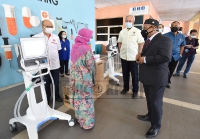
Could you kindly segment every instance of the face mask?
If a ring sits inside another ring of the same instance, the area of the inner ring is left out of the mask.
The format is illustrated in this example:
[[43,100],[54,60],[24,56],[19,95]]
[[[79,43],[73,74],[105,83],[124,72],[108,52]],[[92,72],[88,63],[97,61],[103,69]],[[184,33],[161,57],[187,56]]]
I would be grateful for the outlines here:
[[192,36],[191,34],[191,38],[196,38],[196,36]]
[[126,22],[126,28],[132,28],[132,23],[130,22]]
[[153,30],[150,32],[146,31],[153,26],[150,26],[149,28],[145,30],[143,29],[141,32],[141,36],[142,34],[143,38],[147,38],[148,34],[152,32],[153,32]]
[[163,30],[161,29],[158,30],[161,34]]
[[51,34],[53,32],[53,28],[45,28],[45,30],[44,30],[47,34]]
[[177,32],[178,31],[178,27],[172,27],[171,30],[171,32]]
[[64,40],[67,36],[66,35],[62,35],[62,37]]

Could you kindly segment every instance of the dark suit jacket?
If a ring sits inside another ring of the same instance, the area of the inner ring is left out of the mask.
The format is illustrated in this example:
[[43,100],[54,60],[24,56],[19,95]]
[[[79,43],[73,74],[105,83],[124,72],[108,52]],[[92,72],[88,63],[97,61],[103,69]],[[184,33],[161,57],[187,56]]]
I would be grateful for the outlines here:
[[146,65],[145,63],[140,65],[139,68],[139,79],[142,83],[146,85],[159,86],[166,86],[168,83],[168,77],[169,73],[168,64],[172,54],[172,44],[171,40],[167,37],[166,37],[159,33],[153,38],[147,48],[145,44],[144,43],[143,49],[141,55],[146,57]]

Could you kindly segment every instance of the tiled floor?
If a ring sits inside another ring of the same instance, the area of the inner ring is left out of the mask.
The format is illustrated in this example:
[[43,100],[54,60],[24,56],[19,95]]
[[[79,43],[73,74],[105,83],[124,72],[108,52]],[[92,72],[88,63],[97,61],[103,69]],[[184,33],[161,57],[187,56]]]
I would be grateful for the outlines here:
[[[147,110],[145,97],[144,97],[142,85],[140,85],[140,98],[135,100],[131,99],[131,94],[123,95],[119,94],[123,86],[122,77],[118,77],[121,81],[121,85],[117,88],[115,82],[110,80],[110,89],[98,99],[95,102],[95,107],[96,123],[94,129],[87,131],[80,128],[78,124],[74,127],[69,127],[67,121],[55,121],[50,123],[39,131],[39,138],[42,139],[145,139],[145,132],[150,128],[150,123],[141,121],[137,119],[137,114],[146,114]],[[154,139],[200,139],[200,84],[200,55],[197,55],[190,74],[187,79],[180,77],[172,77],[172,88],[165,91],[164,99],[163,112],[162,127],[158,136]],[[1,117],[0,122],[0,139],[27,139],[27,133],[24,126],[18,123],[18,131],[11,133],[8,127],[8,120],[13,117],[13,111],[15,103],[17,99],[24,89],[24,85],[20,85],[0,92],[0,113]],[[61,108],[58,110],[64,111],[74,116],[74,111],[61,106],[64,104],[56,102],[56,108]],[[61,78],[60,91],[62,86],[68,83],[68,78]],[[27,107],[27,102],[25,101],[22,106],[22,113],[24,113]],[[36,90],[38,99],[39,99],[39,89]],[[107,60],[106,56],[103,60]]]

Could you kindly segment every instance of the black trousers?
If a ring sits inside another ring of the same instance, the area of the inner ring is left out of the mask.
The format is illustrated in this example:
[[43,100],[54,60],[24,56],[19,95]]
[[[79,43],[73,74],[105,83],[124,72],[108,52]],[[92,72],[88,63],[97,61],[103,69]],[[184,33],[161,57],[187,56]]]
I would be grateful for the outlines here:
[[178,59],[176,62],[173,57],[171,63],[170,61],[168,66],[169,68],[170,73],[169,76],[169,83],[171,83],[171,78],[178,63]]
[[68,66],[69,60],[60,60],[60,67],[61,65],[60,69],[60,73],[63,74],[64,74],[64,70],[66,75],[68,72]]
[[[59,95],[59,69],[55,69],[57,70],[50,70],[51,73],[54,81],[55,89],[55,98],[61,97]],[[45,88],[47,96],[47,100],[50,101],[51,96],[51,92],[50,85],[52,82],[49,74],[44,76],[45,78],[45,83],[46,81]]]
[[148,115],[150,116],[151,121],[151,125],[157,128],[160,128],[161,126],[162,112],[163,114],[162,110],[163,102],[163,97],[165,89],[165,86],[151,86],[143,84],[146,97],[148,111]]
[[135,95],[136,93],[137,95],[139,86],[138,83],[139,85],[138,76],[139,76],[138,73],[138,63],[137,65],[136,61],[128,61],[121,59],[122,66],[123,78],[124,84],[124,88],[122,88],[128,91],[129,89],[130,74],[131,72],[132,80],[132,86],[133,86],[132,90]]

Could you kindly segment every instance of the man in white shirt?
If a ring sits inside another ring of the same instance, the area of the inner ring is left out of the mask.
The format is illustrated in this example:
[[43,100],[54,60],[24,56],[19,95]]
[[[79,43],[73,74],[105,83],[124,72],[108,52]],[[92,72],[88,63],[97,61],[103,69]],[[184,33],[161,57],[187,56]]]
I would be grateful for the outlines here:
[[[50,67],[50,71],[52,75],[54,81],[55,89],[55,98],[58,102],[62,102],[63,101],[59,94],[59,70],[60,66],[59,57],[58,51],[61,50],[61,46],[59,38],[57,35],[52,34],[53,30],[53,25],[51,21],[47,20],[43,20],[42,23],[42,32],[38,34],[33,36],[34,37],[44,37],[46,40],[46,42],[48,50],[48,56]],[[49,104],[51,96],[51,91],[50,87],[51,81],[50,75],[46,75],[45,77],[46,85],[45,83],[45,88],[47,96],[48,104]]]
[[126,28],[125,28],[120,32],[118,40],[118,45],[120,53],[121,60],[122,66],[123,77],[124,85],[123,89],[121,92],[121,94],[126,94],[127,91],[129,91],[129,83],[130,73],[131,71],[132,80],[132,84],[133,88],[132,89],[133,93],[132,98],[135,99],[137,98],[138,91],[139,87],[138,82],[139,84],[138,77],[138,65],[136,62],[136,55],[140,53],[143,47],[144,41],[144,39],[141,34],[141,31],[133,26],[135,18],[133,15],[127,15],[125,20],[126,24]]

